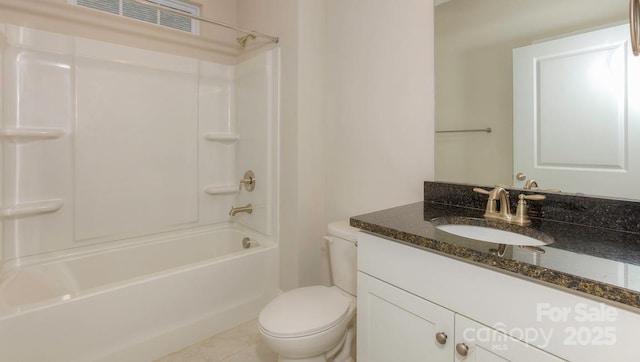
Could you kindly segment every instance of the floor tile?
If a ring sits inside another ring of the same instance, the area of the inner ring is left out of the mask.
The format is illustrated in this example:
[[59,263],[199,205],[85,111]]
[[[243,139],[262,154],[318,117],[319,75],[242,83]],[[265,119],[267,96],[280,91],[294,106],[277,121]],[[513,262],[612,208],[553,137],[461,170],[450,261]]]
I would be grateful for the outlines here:
[[262,340],[258,330],[257,321],[253,320],[237,327],[219,334],[157,360],[156,362],[277,362],[277,355],[268,348]]

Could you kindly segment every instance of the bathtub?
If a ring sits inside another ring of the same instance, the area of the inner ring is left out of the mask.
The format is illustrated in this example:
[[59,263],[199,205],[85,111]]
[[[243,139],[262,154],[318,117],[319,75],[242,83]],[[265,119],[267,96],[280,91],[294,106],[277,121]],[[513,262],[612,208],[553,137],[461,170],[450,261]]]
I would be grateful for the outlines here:
[[[117,243],[107,249],[82,251],[45,260],[25,261],[4,270],[0,285],[0,361],[150,361],[256,317],[263,306],[278,294],[278,248],[274,241],[236,225],[223,225],[170,233]],[[243,248],[243,238],[252,240],[249,248]]]

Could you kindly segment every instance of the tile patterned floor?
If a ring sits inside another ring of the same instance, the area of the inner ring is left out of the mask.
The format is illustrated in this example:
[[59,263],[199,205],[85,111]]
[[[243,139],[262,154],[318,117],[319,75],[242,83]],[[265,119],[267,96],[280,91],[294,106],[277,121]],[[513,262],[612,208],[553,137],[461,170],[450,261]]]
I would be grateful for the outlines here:
[[257,320],[254,320],[200,342],[164,357],[155,362],[277,362],[277,354],[274,353],[264,344],[258,331]]

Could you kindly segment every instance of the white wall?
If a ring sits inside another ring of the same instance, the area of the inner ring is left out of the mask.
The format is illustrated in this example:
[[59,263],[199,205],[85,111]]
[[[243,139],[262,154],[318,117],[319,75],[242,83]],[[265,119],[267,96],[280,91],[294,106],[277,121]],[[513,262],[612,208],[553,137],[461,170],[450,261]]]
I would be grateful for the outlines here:
[[[299,286],[330,282],[324,240],[326,223],[362,213],[422,200],[422,181],[433,179],[433,3],[429,0],[394,1],[282,0],[266,2],[258,0],[239,0],[238,5],[238,23],[242,26],[250,26],[279,35],[282,54],[281,111],[280,233],[281,289],[286,290]],[[249,54],[260,49],[249,46],[245,52]]]
[[298,181],[299,198],[298,203],[300,220],[295,223],[298,228],[299,281],[299,285],[309,285],[329,282],[329,272],[328,263],[324,262],[328,252],[323,237],[326,233],[326,223],[324,203],[326,196],[325,184],[326,172],[326,147],[325,124],[326,107],[325,38],[325,13],[326,1],[321,0],[299,2],[298,21],[299,50],[298,81],[298,170],[299,174]]
[[422,200],[422,181],[433,179],[433,64],[432,1],[416,0],[399,2],[388,0],[372,2],[363,0],[352,1],[322,0],[305,1],[281,0],[271,2],[267,5],[258,0],[239,0],[238,23],[281,36],[282,68],[280,208],[281,288],[285,290],[298,286],[330,282],[323,236],[327,223],[361,213]]
[[433,180],[433,115],[434,111],[433,66],[433,0],[380,0],[373,2],[365,0],[340,1],[328,0],[327,5],[327,87],[326,145],[327,153],[326,220],[333,221],[366,212],[423,200],[423,180]]

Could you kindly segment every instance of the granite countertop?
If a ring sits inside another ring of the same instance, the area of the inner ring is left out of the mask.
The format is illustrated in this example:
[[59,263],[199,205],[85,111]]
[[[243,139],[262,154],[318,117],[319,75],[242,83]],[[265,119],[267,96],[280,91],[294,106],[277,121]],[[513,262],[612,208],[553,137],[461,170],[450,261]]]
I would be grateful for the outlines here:
[[452,218],[463,217],[483,219],[483,210],[428,202],[419,202],[411,204],[353,217],[349,220],[352,226],[423,249],[518,276],[577,292],[585,296],[608,301],[640,314],[640,234],[613,230],[542,219],[534,219],[532,225],[527,227],[511,226],[526,232],[540,232],[550,236],[555,240],[551,244],[530,248],[508,245],[502,257],[497,254],[498,244],[467,239],[438,230],[431,219],[446,217]]

